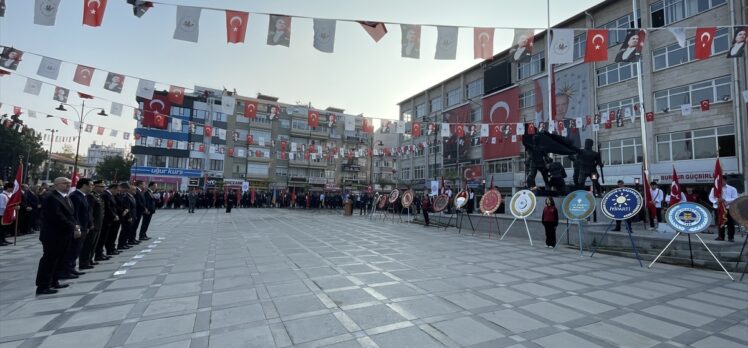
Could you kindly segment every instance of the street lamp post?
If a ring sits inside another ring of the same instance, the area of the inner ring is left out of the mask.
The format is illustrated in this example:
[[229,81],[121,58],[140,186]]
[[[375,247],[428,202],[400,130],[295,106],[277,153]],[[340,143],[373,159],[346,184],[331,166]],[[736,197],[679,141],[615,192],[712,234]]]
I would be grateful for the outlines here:
[[55,109],[61,111],[67,111],[64,106],[65,104],[75,111],[78,116],[79,121],[78,128],[78,136],[75,157],[73,171],[73,176],[77,175],[77,168],[79,156],[79,150],[81,138],[81,134],[84,120],[92,111],[99,109],[101,111],[96,115],[103,116],[108,116],[103,108],[93,108],[87,112],[85,112],[85,101],[83,101],[80,111],[72,105],[66,103],[62,103]]
[[48,162],[47,166],[46,171],[45,181],[49,182],[49,176],[50,170],[52,163],[52,157],[51,157],[55,133],[59,131],[55,129],[46,129],[46,131],[50,131],[51,133],[50,146],[48,157]]

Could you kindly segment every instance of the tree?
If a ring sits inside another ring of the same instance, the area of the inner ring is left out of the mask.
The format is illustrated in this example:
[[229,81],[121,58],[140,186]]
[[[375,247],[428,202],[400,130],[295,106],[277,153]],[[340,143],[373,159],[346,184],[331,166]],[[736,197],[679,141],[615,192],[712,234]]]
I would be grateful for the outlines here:
[[130,176],[130,169],[134,162],[130,159],[126,159],[120,156],[114,156],[112,157],[105,157],[96,167],[96,175],[97,179],[109,180],[111,181],[124,180],[128,180]]
[[62,153],[60,154],[71,159],[74,159],[75,155],[72,145],[68,144],[64,144],[62,148]]
[[[66,171],[63,165],[59,163],[55,163],[50,169],[49,174],[50,181],[54,180],[55,178],[62,177],[71,178],[72,174],[68,171]],[[46,177],[46,172],[44,174]]]
[[36,177],[42,163],[47,158],[47,154],[42,145],[41,137],[34,134],[30,128],[25,129],[19,133],[16,129],[16,124],[10,121],[6,123],[8,127],[0,126],[0,158],[0,177],[7,180],[15,174],[16,167],[18,166],[19,156],[23,156],[23,163],[25,167],[28,163],[28,168],[25,168],[26,172],[32,174],[26,177],[31,178]]

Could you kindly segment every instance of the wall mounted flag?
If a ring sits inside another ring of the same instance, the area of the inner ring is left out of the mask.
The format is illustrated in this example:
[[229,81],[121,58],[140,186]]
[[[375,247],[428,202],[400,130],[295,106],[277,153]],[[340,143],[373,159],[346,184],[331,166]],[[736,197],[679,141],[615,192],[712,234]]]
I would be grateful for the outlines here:
[[716,27],[707,27],[705,28],[697,28],[694,40],[695,40],[694,47],[695,59],[707,59],[711,56],[713,40],[716,33]]
[[245,117],[250,118],[256,118],[258,105],[257,102],[253,101],[245,101],[244,104],[244,109],[243,113]]
[[513,45],[510,49],[509,54],[509,62],[521,62],[528,61],[532,55],[533,51],[534,37],[534,29],[515,29],[514,34]]
[[745,51],[746,37],[748,33],[748,27],[736,27],[734,30],[734,35],[731,43],[731,47],[726,55],[727,58],[736,58],[745,56]]
[[627,31],[627,34],[614,60],[616,62],[638,62],[641,58],[641,51],[642,51],[645,39],[645,33],[643,30],[633,29]]
[[136,96],[146,99],[152,99],[155,89],[155,83],[156,82],[143,79],[139,80],[136,92]]
[[573,53],[574,31],[573,29],[552,29],[551,31],[552,35],[549,58],[549,64],[564,64],[573,62]]
[[173,104],[181,105],[183,104],[184,94],[184,88],[171,85],[173,86],[170,86],[168,97],[169,95],[169,101]]
[[608,61],[608,29],[588,29],[587,32],[584,62],[589,62]]

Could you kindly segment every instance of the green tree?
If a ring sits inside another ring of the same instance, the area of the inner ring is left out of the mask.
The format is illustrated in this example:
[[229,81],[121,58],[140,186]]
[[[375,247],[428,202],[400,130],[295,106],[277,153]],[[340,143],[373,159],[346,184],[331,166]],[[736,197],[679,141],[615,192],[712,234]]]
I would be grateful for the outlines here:
[[[54,180],[56,178],[60,177],[64,177],[71,178],[73,174],[66,170],[65,169],[63,165],[59,163],[55,163],[50,169],[49,175],[50,181]],[[44,174],[46,177],[46,172]]]
[[26,129],[19,133],[16,129],[15,124],[10,123],[8,128],[0,126],[0,176],[6,180],[15,175],[15,172],[18,165],[19,156],[23,156],[23,165],[29,167],[24,169],[30,175],[26,176],[32,181],[37,178],[41,170],[40,166],[47,157],[47,153],[42,146],[41,136],[34,134],[30,129]]
[[134,162],[130,159],[126,159],[120,156],[115,156],[111,157],[105,157],[96,167],[96,178],[111,181],[120,180],[118,181],[127,180],[130,176],[130,169]]

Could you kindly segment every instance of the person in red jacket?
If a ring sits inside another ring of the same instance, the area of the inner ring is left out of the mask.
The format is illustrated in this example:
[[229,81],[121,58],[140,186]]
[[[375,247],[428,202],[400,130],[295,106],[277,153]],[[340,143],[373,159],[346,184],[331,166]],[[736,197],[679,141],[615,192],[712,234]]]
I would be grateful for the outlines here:
[[430,197],[426,194],[424,193],[423,197],[421,200],[421,209],[423,212],[424,220],[426,228],[427,227],[429,226],[429,217],[428,213],[431,207]]
[[555,206],[554,200],[550,197],[547,197],[545,202],[546,204],[543,211],[542,216],[542,223],[545,229],[546,239],[546,246],[549,248],[553,248],[556,243],[556,228],[559,222],[558,211]]

